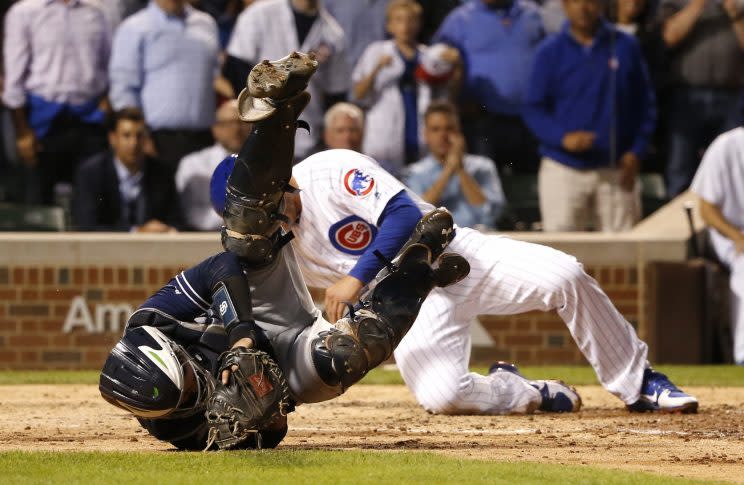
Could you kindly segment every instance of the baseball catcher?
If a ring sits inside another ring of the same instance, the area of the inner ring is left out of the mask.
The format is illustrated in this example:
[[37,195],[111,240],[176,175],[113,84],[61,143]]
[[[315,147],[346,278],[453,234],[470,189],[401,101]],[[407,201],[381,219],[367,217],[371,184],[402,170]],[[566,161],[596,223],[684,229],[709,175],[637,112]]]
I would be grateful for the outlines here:
[[105,400],[132,413],[152,435],[181,449],[275,448],[287,433],[287,415],[298,404],[324,401],[339,395],[391,355],[413,323],[425,298],[433,288],[447,286],[465,278],[470,266],[460,255],[443,252],[454,236],[452,216],[444,209],[436,209],[423,216],[403,248],[390,260],[379,254],[385,265],[350,308],[346,316],[335,323],[327,322],[312,302],[291,247],[287,243],[293,236],[282,229],[284,192],[294,191],[290,181],[295,130],[305,124],[298,118],[310,97],[304,90],[318,63],[309,55],[294,53],[275,62],[264,61],[253,69],[238,100],[241,119],[255,123],[252,135],[241,149],[227,183],[221,252],[182,272],[142,304],[128,320],[124,335],[107,359],[100,377],[100,390]]

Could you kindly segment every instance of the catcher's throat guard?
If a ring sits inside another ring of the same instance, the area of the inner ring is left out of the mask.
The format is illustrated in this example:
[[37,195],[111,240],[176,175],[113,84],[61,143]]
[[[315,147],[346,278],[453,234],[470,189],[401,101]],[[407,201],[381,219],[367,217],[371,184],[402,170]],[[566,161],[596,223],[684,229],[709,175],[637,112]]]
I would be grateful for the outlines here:
[[205,410],[206,400],[215,385],[215,379],[196,362],[181,346],[176,344],[155,327],[143,326],[128,330],[109,355],[100,374],[99,389],[103,398],[110,403],[126,410],[138,417],[150,419],[189,415]]
[[261,431],[279,418],[286,415],[294,409],[287,381],[281,369],[267,353],[259,350],[238,347],[222,354],[220,358],[219,375],[225,370],[230,370],[230,377],[227,385],[219,383],[207,402],[206,418],[210,428],[206,450],[215,444],[221,449],[235,448],[250,438],[255,436],[256,448],[262,448]]

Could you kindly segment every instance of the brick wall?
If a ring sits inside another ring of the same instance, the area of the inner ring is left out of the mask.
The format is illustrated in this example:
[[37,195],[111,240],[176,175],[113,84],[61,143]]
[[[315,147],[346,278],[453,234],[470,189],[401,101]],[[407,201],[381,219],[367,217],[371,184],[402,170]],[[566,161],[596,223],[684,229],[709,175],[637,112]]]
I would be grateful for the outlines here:
[[[71,267],[12,267],[0,267],[0,368],[37,369],[62,368],[66,369],[99,368],[119,337],[128,313],[179,271],[178,267],[149,268],[137,267]],[[64,328],[66,321],[71,323],[69,330]],[[103,328],[97,328],[99,322]]]
[[[0,368],[30,369],[53,368],[73,369],[100,368],[107,354],[119,337],[128,313],[183,268],[176,266],[163,267],[125,266],[108,267],[100,266],[29,266],[0,266]],[[481,324],[494,343],[492,348],[475,347],[473,361],[511,360],[524,364],[552,363],[557,364],[578,364],[584,361],[566,328],[555,313],[532,312],[513,316],[480,316]],[[639,321],[641,294],[636,268],[627,266],[594,266],[586,268],[599,282],[622,313],[635,325]],[[322,301],[322,291],[312,291],[316,301]]]

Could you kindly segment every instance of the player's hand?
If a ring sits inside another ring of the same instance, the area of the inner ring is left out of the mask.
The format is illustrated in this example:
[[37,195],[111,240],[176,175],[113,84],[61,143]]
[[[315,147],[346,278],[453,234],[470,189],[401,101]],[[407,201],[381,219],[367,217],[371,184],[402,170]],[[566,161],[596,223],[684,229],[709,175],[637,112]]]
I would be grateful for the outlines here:
[[622,189],[628,192],[632,192],[634,188],[640,165],[640,159],[632,152],[626,152],[620,159],[619,164],[621,172],[620,175],[620,185]]
[[37,155],[40,147],[37,139],[33,131],[29,129],[29,130],[16,134],[16,147],[18,154],[22,161],[27,167],[32,168],[36,166],[38,160]]
[[345,276],[328,288],[326,289],[324,302],[326,313],[330,322],[334,323],[341,318],[346,308],[345,302],[353,302],[357,300],[361,289],[365,285],[359,280],[352,276]]
[[573,131],[565,134],[562,140],[562,144],[563,148],[570,152],[583,152],[589,150],[593,145],[596,137],[595,133],[587,131]]
[[[233,349],[238,347],[253,348],[253,340],[247,337],[239,340],[231,347]],[[230,373],[235,371],[238,369],[238,365],[233,365],[229,370],[225,369],[222,373],[221,380],[224,385],[228,385]]]

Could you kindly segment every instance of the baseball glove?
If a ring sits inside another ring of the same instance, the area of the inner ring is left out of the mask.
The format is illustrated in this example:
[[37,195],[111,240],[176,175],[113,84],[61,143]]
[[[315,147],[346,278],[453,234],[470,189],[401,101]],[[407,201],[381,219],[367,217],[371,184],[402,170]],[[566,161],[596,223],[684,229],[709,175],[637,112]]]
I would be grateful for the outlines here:
[[[257,448],[261,448],[260,431],[277,418],[286,415],[293,408],[286,379],[280,368],[267,353],[259,350],[238,347],[223,353],[220,357],[218,377],[227,369],[231,371],[227,386],[220,381],[207,401],[206,418],[210,428],[207,449],[215,443],[221,449],[235,448],[253,435]],[[237,366],[237,370],[232,370],[232,366]]]

